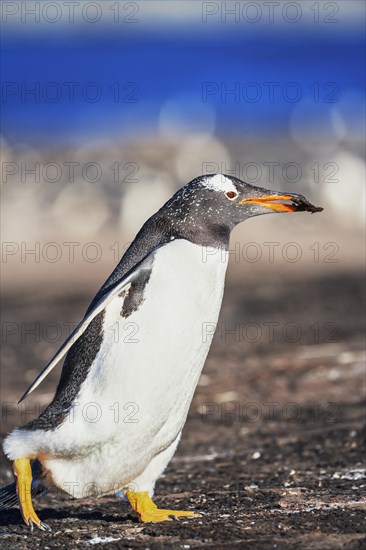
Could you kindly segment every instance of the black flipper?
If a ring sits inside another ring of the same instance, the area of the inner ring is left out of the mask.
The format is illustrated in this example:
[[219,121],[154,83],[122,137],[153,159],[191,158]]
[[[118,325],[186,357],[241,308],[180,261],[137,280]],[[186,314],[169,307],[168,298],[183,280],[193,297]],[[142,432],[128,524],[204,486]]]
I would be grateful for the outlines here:
[[25,392],[18,402],[19,403],[25,399],[43,380],[51,371],[86,330],[92,321],[100,312],[104,310],[113,297],[127,289],[138,276],[143,272],[151,269],[154,254],[150,254],[136,266],[124,277],[111,286],[108,292],[101,297],[87,312],[85,316],[73,332],[67,339],[55,355]]

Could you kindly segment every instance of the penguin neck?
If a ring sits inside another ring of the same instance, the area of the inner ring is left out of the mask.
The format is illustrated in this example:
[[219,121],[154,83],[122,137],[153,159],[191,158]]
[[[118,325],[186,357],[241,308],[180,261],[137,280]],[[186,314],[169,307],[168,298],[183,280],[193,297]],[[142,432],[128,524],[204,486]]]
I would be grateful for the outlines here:
[[223,224],[209,222],[191,217],[189,218],[177,218],[175,219],[162,217],[156,220],[158,227],[165,226],[163,234],[168,235],[170,240],[177,239],[184,239],[198,245],[223,249],[227,250],[229,246],[230,235],[231,231],[229,227]]

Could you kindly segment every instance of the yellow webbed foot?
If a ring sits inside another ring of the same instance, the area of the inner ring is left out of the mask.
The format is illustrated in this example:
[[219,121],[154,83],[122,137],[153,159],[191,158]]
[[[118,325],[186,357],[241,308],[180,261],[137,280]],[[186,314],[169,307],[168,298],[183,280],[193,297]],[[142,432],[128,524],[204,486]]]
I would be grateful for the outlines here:
[[188,511],[169,510],[165,509],[159,509],[149,496],[147,492],[134,492],[126,489],[126,495],[133,509],[138,515],[141,522],[155,522],[172,521],[173,518],[182,517],[201,517],[199,514]]
[[26,458],[18,459],[13,462],[13,469],[16,480],[16,484],[18,499],[22,516],[26,525],[30,527],[33,532],[33,526],[35,525],[40,529],[45,531],[50,529],[49,526],[41,521],[34,510],[31,496],[32,474],[30,460]]

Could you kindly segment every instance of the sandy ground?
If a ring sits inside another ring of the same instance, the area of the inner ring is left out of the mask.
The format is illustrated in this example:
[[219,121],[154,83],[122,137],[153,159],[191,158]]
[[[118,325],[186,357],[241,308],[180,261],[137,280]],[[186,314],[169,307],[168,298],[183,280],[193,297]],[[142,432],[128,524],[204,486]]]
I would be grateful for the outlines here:
[[[108,548],[191,549],[195,548],[312,549],[365,548],[366,479],[364,453],[364,396],[365,384],[363,358],[364,338],[361,274],[355,273],[321,279],[288,281],[274,277],[268,283],[233,286],[227,291],[217,333],[190,411],[179,449],[156,488],[156,502],[162,507],[200,511],[202,518],[159,524],[139,524],[127,505],[112,497],[77,501],[53,493],[36,499],[36,508],[41,518],[51,526],[52,532],[30,532],[22,523],[18,509],[2,512],[0,519],[0,548],[30,549],[103,547]],[[1,429],[3,436],[14,425],[32,417],[51,397],[59,372],[53,373],[23,410],[15,412],[14,403],[57,345],[41,335],[38,343],[35,336],[21,337],[21,323],[39,322],[41,329],[48,323],[78,320],[90,296],[54,296],[46,293],[45,297],[7,298],[3,304],[3,322],[12,323],[3,348],[2,373],[3,404]],[[10,465],[2,455],[1,484],[11,481]]]

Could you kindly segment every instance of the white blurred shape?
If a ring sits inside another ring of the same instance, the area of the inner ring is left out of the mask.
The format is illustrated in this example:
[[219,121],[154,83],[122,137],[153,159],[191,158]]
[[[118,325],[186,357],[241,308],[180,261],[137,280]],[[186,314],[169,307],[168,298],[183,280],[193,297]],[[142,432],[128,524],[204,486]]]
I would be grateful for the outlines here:
[[120,225],[124,238],[130,240],[134,237],[146,220],[152,215],[168,200],[175,190],[170,177],[162,172],[149,169],[145,166],[140,166],[139,177],[139,181],[130,185],[123,197],[122,201],[120,217]]
[[216,115],[213,106],[198,100],[188,95],[181,95],[166,102],[161,109],[159,117],[159,129],[163,138],[171,139],[175,139],[188,134],[205,134],[210,136],[214,133]]
[[345,151],[342,151],[331,159],[337,166],[338,171],[334,178],[338,179],[339,183],[332,183],[324,184],[325,205],[328,204],[337,212],[337,223],[354,226],[362,226],[365,222],[365,180],[366,166],[364,161],[355,155]]
[[182,185],[183,185],[198,176],[207,173],[220,172],[221,166],[231,166],[231,159],[229,151],[222,142],[215,138],[204,135],[194,135],[184,140],[178,152],[175,163],[175,170],[178,178]]
[[290,133],[292,138],[302,150],[312,153],[321,153],[326,154],[334,151],[340,142],[346,135],[346,128],[344,120],[338,108],[333,104],[327,104],[323,102],[316,103],[313,99],[305,99],[294,108],[290,118]]
[[56,225],[58,233],[62,232],[62,235],[67,235],[75,240],[86,238],[90,239],[103,225],[106,221],[109,215],[108,208],[104,197],[92,184],[86,185],[79,185],[76,183],[65,186],[62,190],[54,203],[50,213],[51,218]]
[[336,105],[339,112],[344,119],[348,138],[350,139],[359,138],[364,139],[364,124],[366,113],[366,107],[365,96],[361,91],[351,88],[347,89],[341,94],[339,104]]
[[110,136],[100,136],[96,137],[94,136],[80,146],[75,150],[74,155],[76,159],[85,159],[92,162],[99,162],[99,157],[103,158],[107,156],[107,155],[113,158],[117,155],[121,153],[120,147],[116,139],[114,139]]

